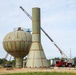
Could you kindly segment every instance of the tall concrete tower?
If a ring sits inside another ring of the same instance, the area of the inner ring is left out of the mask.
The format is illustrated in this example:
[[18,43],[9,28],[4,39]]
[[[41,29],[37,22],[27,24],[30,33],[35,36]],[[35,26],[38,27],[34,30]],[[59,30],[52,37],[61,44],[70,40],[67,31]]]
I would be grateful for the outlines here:
[[28,56],[27,60],[26,67],[35,67],[33,68],[38,67],[48,67],[49,66],[44,53],[41,43],[41,38],[40,25],[40,8],[32,8],[32,43]]

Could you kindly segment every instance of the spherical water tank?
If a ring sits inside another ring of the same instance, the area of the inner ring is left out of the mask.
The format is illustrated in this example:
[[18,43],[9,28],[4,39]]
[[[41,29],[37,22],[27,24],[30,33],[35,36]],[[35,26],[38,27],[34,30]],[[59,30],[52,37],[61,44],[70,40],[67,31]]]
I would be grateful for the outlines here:
[[[31,39],[32,39],[31,34],[28,32],[23,31],[21,28],[18,28],[18,30],[9,33],[4,37],[4,39],[3,39],[3,46],[6,51],[16,58],[16,67],[22,67],[22,64],[21,63],[22,63],[22,60],[24,56],[26,56],[28,53],[31,45]],[[21,63],[20,62],[21,62]],[[20,63],[20,64],[19,63]]]

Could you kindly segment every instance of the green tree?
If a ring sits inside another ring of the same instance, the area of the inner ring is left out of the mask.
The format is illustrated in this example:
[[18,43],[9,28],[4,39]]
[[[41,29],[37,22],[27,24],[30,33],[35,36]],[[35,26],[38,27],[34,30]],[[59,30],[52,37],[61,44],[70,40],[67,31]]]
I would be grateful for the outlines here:
[[60,60],[60,58],[58,57],[56,57],[52,59],[56,60]]
[[0,64],[2,64],[2,59],[0,59]]
[[76,57],[72,58],[74,59],[75,67],[76,65]]

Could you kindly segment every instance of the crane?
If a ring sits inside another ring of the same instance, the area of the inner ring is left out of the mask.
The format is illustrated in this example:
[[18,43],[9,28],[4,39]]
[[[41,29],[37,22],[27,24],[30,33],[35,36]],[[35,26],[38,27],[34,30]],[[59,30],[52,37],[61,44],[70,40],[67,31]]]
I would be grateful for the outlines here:
[[[61,50],[51,38],[43,29],[43,28],[40,27],[40,28],[43,32],[50,40],[55,46],[59,51],[63,58],[64,57],[68,58],[68,56]],[[32,20],[32,16],[21,6],[20,7],[25,14]]]

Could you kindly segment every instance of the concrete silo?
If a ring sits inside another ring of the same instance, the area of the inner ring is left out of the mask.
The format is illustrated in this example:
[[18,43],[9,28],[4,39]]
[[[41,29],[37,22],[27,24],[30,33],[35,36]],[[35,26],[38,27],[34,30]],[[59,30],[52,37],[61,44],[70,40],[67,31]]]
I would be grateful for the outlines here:
[[39,8],[35,7],[37,8],[32,8],[32,42],[30,50],[28,56],[27,60],[26,67],[35,67],[33,68],[40,67],[48,67],[49,66],[46,58],[41,44],[41,38],[40,25],[40,8]]
[[16,68],[22,68],[23,66],[23,57],[27,55],[28,54],[31,43],[31,34],[27,32],[23,31],[20,27],[15,31],[11,32],[6,35],[3,40],[3,46],[6,51],[10,54],[15,57],[16,61]]

